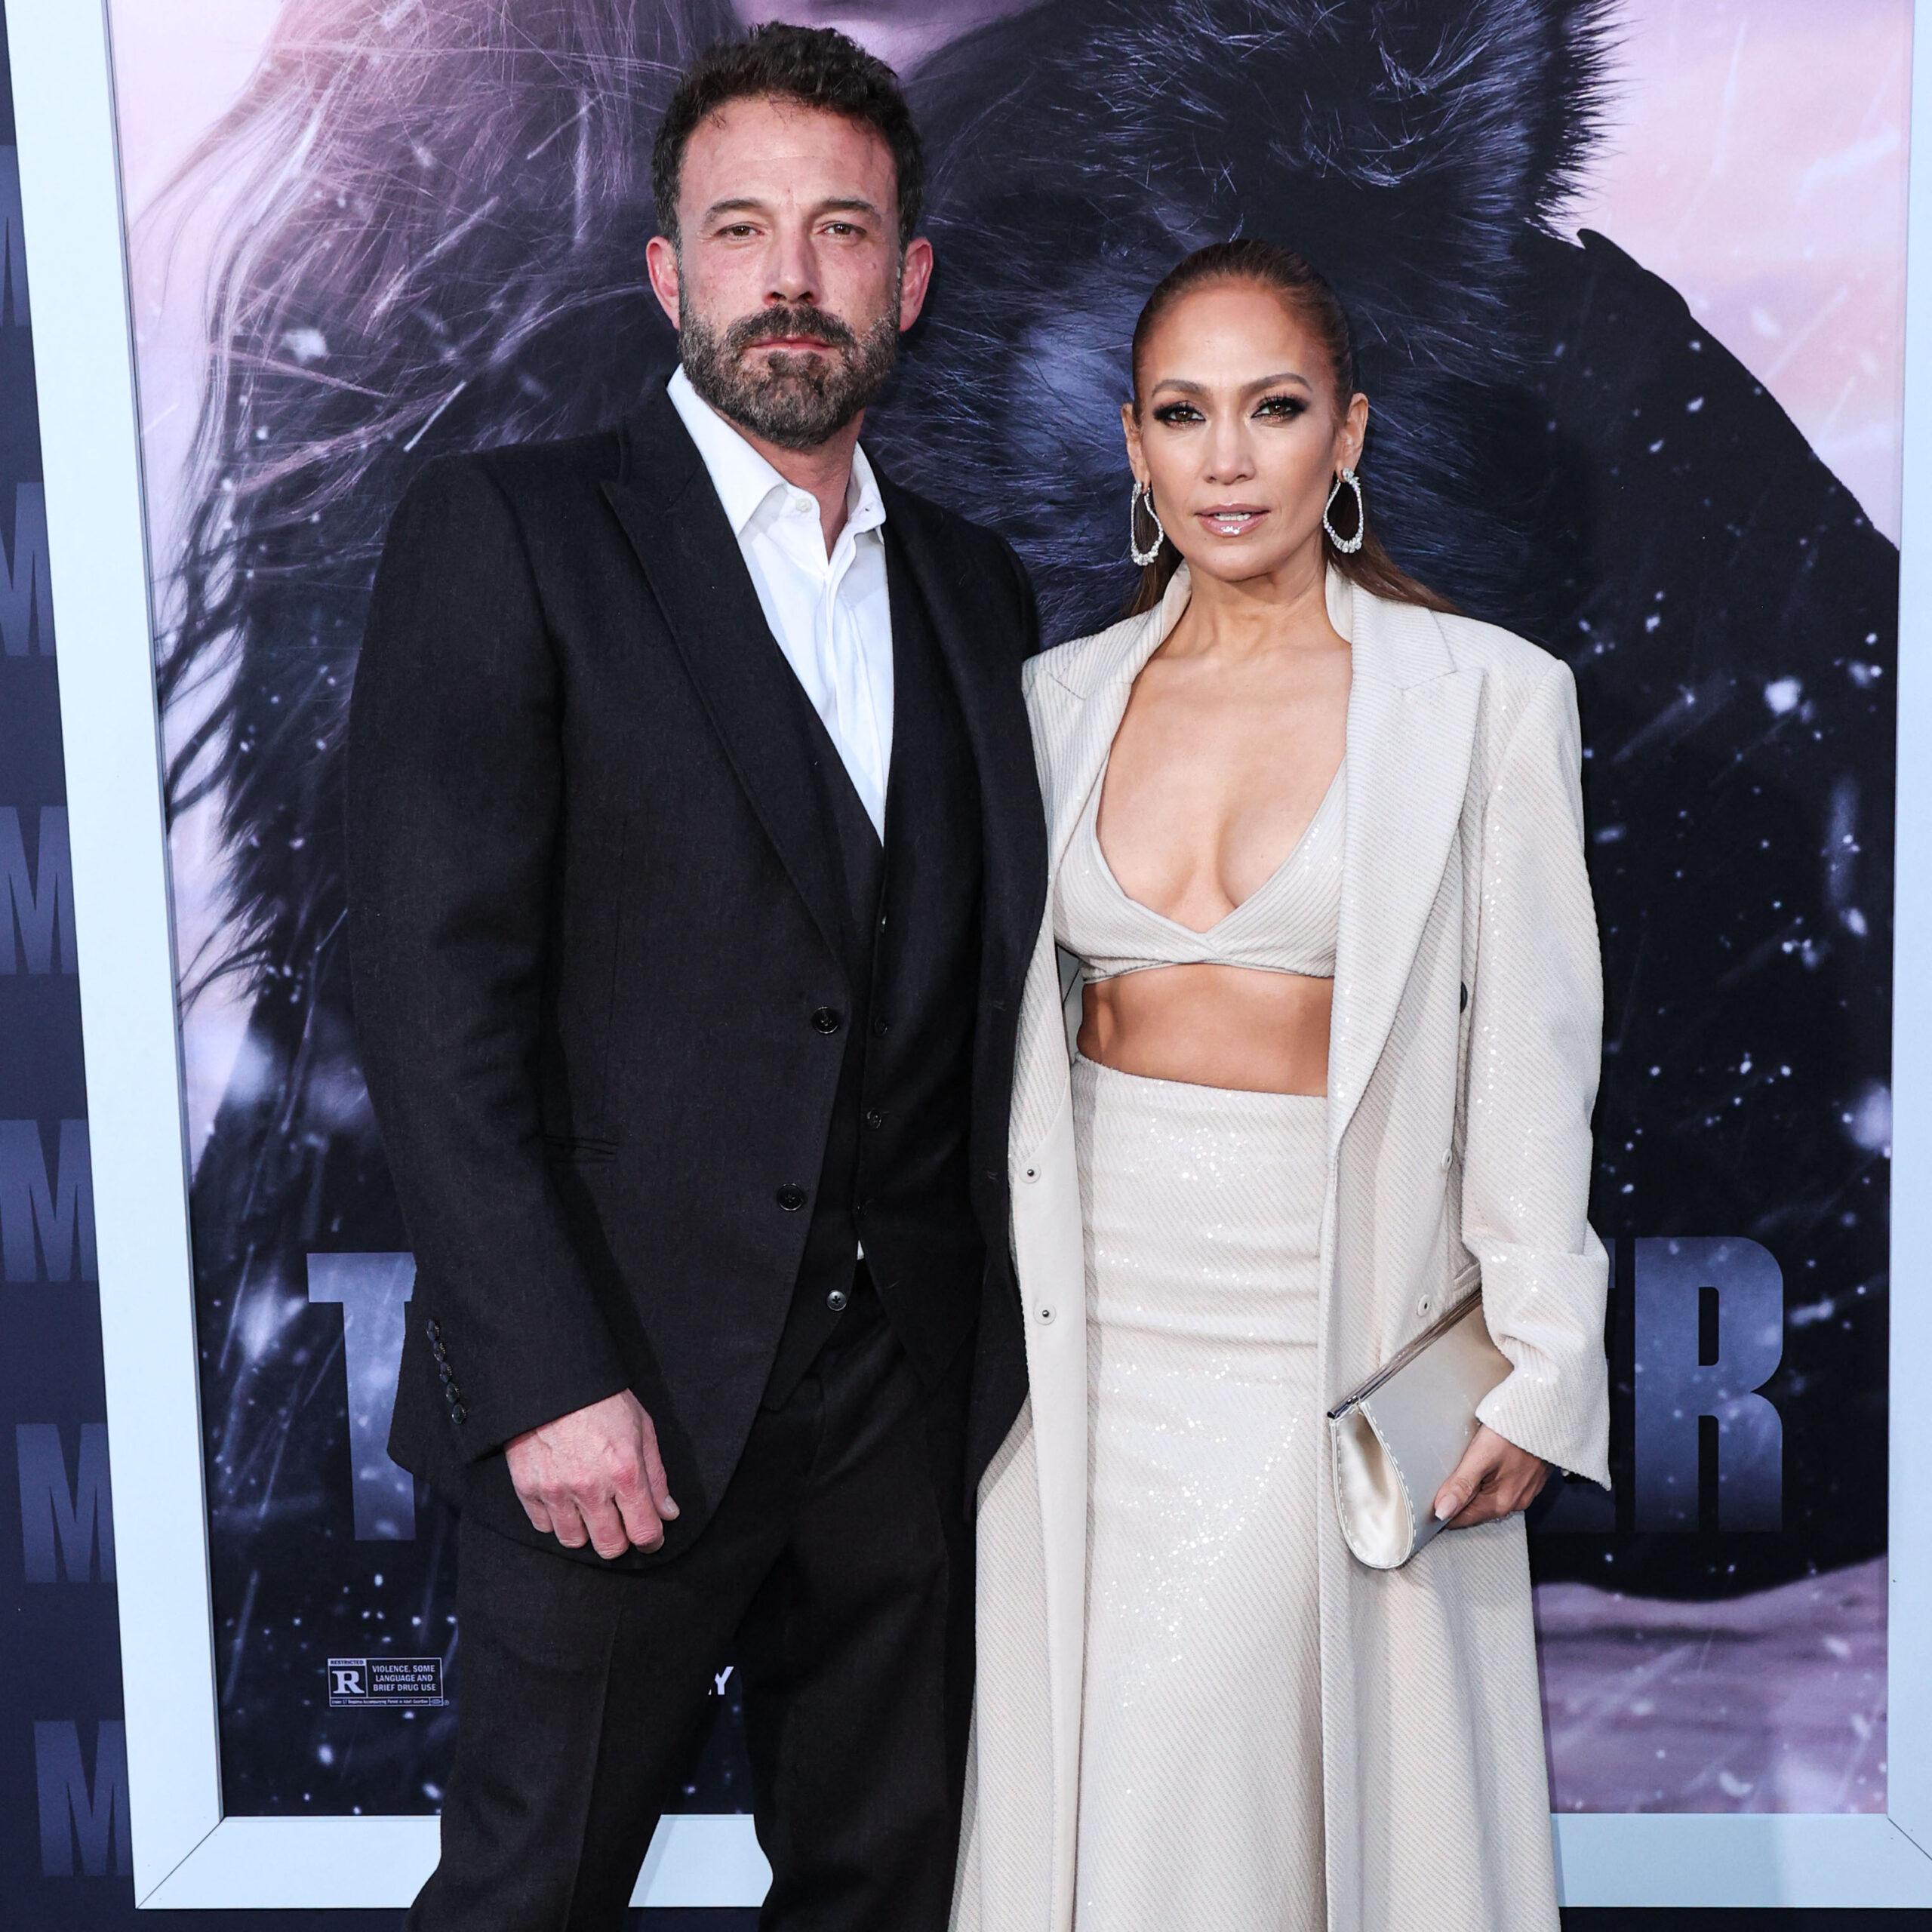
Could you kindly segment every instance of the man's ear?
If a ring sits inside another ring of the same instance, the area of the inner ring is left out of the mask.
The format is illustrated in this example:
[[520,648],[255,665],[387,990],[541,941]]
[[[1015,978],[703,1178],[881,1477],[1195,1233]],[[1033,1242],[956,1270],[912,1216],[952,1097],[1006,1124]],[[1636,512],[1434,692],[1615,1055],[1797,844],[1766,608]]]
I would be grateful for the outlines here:
[[653,292],[675,330],[681,327],[681,282],[676,245],[669,238],[661,235],[653,237],[647,245],[647,268]]
[[902,333],[911,328],[921,312],[930,286],[934,264],[934,252],[929,240],[917,236],[906,247],[903,258],[898,326]]

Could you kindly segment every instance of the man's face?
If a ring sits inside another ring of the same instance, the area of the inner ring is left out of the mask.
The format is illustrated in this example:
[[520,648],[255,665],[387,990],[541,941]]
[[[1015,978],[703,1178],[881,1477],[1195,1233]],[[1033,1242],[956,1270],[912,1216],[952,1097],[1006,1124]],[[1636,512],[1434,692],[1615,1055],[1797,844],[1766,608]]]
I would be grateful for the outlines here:
[[678,331],[681,354],[692,384],[712,407],[751,433],[781,448],[802,450],[818,447],[853,421],[881,390],[895,360],[899,333],[918,317],[930,275],[931,250],[921,240],[901,252],[894,164],[884,140],[865,125],[788,101],[735,100],[706,118],[692,134],[682,161],[678,246],[655,238],[648,257],[654,291]]

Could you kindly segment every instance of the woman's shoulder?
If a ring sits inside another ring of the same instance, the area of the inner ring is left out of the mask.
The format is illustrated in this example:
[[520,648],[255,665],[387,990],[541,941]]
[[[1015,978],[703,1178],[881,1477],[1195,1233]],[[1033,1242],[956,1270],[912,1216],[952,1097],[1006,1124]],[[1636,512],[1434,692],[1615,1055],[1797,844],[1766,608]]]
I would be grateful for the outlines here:
[[1451,657],[1458,669],[1473,666],[1482,669],[1487,681],[1499,696],[1528,693],[1547,682],[1568,678],[1570,669],[1562,659],[1546,648],[1500,625],[1459,612],[1440,612],[1436,614]]
[[1057,684],[1081,694],[1106,675],[1109,668],[1132,648],[1148,623],[1158,620],[1158,611],[1128,617],[1104,629],[1066,641],[1035,654],[1023,666],[1023,686],[1030,697],[1043,681]]

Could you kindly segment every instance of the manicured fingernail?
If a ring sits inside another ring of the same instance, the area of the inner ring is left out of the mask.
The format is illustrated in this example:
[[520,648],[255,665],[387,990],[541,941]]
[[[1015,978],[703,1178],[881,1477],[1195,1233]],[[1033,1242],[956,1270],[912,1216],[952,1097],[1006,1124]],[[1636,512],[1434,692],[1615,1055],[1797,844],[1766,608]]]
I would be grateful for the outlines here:
[[1453,1500],[1447,1502],[1438,1500],[1435,1508],[1435,1515],[1438,1521],[1446,1521],[1455,1513]]

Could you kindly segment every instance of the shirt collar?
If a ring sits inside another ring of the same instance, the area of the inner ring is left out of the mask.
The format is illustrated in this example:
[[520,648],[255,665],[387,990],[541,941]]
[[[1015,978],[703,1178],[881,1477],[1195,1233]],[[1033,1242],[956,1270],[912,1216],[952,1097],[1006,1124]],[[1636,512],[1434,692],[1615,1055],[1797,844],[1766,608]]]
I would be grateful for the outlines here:
[[[667,393],[703,460],[734,534],[742,538],[752,519],[777,490],[789,494],[794,488],[736,427],[700,398],[680,363],[668,383]],[[855,445],[848,491],[846,528],[855,537],[883,525],[886,515],[875,472],[862,447]]]

